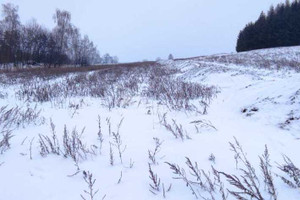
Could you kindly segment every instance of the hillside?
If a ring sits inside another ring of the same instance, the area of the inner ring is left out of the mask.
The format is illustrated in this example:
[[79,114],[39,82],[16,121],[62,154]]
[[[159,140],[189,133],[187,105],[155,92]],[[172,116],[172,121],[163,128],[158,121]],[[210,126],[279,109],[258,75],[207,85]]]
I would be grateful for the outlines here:
[[[235,54],[227,54],[207,56],[141,65],[128,66],[98,70],[64,73],[59,76],[12,74],[1,73],[0,87],[0,178],[1,199],[17,200],[22,199],[40,200],[75,199],[106,199],[110,200],[161,199],[181,200],[186,199],[235,199],[234,194],[249,199],[252,191],[260,199],[283,199],[296,200],[300,198],[299,179],[300,158],[298,154],[300,137],[300,47],[288,47],[253,51]],[[242,174],[249,183],[241,181],[245,188],[241,189],[235,187],[232,181],[243,180]],[[272,177],[266,181],[261,170],[261,163],[266,174]],[[281,178],[292,181],[287,185]],[[282,170],[294,175],[295,180]],[[260,163],[259,155],[264,162]],[[229,179],[236,175],[236,179]]]

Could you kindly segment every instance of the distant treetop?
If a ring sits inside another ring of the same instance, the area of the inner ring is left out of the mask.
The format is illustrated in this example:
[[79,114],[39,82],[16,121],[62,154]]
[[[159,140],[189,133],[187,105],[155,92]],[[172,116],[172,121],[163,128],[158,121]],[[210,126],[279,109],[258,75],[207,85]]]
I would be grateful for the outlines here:
[[174,60],[174,57],[171,53],[170,55],[169,53],[168,60]]

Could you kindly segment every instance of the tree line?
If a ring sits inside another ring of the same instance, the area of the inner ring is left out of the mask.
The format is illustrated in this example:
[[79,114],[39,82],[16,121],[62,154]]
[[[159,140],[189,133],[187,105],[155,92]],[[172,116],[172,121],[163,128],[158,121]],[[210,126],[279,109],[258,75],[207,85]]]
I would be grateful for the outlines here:
[[300,45],[300,1],[296,0],[291,3],[288,0],[284,3],[279,4],[275,7],[271,6],[267,14],[266,15],[263,11],[256,22],[252,22],[246,25],[246,26],[239,34],[236,47],[236,51],[239,52],[257,49],[278,47],[283,46],[291,46]]
[[24,66],[37,64],[41,64],[47,66],[74,65],[83,66],[97,64],[109,64],[118,62],[118,58],[106,54],[101,58],[97,48],[87,35],[82,36],[78,28],[71,23],[71,14],[66,11],[57,9],[53,17],[56,26],[51,30],[48,29],[40,25],[35,20],[29,21],[26,25],[22,25],[18,14],[18,7],[12,4],[8,3],[2,5],[2,20],[0,20],[0,65],[5,66]]

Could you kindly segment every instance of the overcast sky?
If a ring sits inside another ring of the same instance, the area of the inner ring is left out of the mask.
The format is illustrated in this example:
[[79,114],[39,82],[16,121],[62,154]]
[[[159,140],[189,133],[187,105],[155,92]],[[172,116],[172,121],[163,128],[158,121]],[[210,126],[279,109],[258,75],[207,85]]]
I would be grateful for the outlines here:
[[27,23],[31,18],[36,18],[38,22],[49,28],[53,28],[54,24],[52,18],[56,8],[63,9],[70,11],[72,15],[72,23],[80,28],[82,34],[87,34],[90,38],[97,46],[101,54],[108,52],[112,55],[117,55],[121,62],[148,60],[155,60],[157,57],[166,58],[170,52],[176,57],[189,57],[219,53],[226,53],[235,52],[236,39],[239,32],[248,22],[255,21],[258,17],[261,11],[267,11],[271,4],[275,5],[286,0],[0,0],[1,3],[10,2],[19,6],[19,13],[22,23]]

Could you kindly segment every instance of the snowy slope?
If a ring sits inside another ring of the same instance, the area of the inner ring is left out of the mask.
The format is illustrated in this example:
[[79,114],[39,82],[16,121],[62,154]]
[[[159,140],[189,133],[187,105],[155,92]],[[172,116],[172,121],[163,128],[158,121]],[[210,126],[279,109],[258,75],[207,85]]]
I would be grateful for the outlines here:
[[[249,160],[255,167],[264,199],[270,199],[264,186],[263,177],[259,167],[259,156],[263,154],[266,144],[269,150],[273,174],[285,175],[277,166],[284,163],[282,155],[287,155],[300,168],[299,146],[300,138],[300,75],[299,70],[300,56],[300,47],[291,47],[247,52],[239,54],[217,55],[182,60],[162,62],[165,68],[181,70],[176,73],[176,77],[185,81],[199,83],[208,86],[215,86],[218,91],[207,107],[207,114],[193,111],[173,110],[150,98],[135,96],[129,106],[109,109],[103,105],[102,99],[90,96],[58,97],[59,100],[41,103],[23,99],[17,94],[23,83],[9,85],[2,83],[0,87],[0,107],[7,106],[6,110],[18,106],[24,109],[29,107],[40,112],[38,116],[21,125],[17,123],[4,127],[4,123],[0,125],[2,131],[11,130],[13,135],[10,141],[11,146],[0,155],[0,200],[18,200],[22,199],[39,200],[82,199],[81,195],[91,200],[84,191],[89,189],[84,179],[84,173],[90,171],[96,181],[93,187],[94,191],[99,190],[94,199],[124,200],[151,199],[164,199],[163,184],[166,190],[164,198],[174,200],[205,198],[212,199],[211,195],[197,184],[191,184],[196,194],[192,194],[191,188],[186,187],[185,182],[177,177],[166,163],[175,163],[184,168],[188,177],[195,181],[186,164],[186,156],[200,168],[209,173],[212,178],[211,166],[220,171],[238,175],[242,173],[236,169],[235,153],[230,150],[229,142],[234,143],[235,137],[243,148]],[[55,128],[56,136],[61,146],[63,142],[64,126],[70,133],[75,128],[80,133],[83,128],[82,140],[88,149],[96,151],[75,164],[71,157],[66,158],[62,155],[50,154],[43,157],[40,153],[39,134],[51,136],[51,120]],[[300,200],[300,191],[289,186],[273,175],[278,199]],[[161,143],[155,164],[151,163],[151,168],[160,180],[159,192],[152,189],[148,184],[153,184],[149,177],[149,149],[152,153],[156,147],[154,138],[158,138]],[[160,122],[164,112],[169,123],[174,118],[188,136],[183,140],[175,138]],[[121,139],[122,163],[120,157],[112,134],[118,132],[118,125],[123,118],[119,131]],[[97,134],[99,130],[98,116],[101,117],[101,130],[103,134],[102,150],[100,155],[100,144]],[[59,83],[64,77],[48,81],[38,80],[45,84]],[[221,177],[225,187],[231,190],[237,190],[227,182],[225,177]],[[193,100],[194,105],[202,111],[199,100]],[[115,164],[111,165],[110,151],[113,151]],[[216,190],[214,199],[223,199]],[[228,194],[227,199],[235,199],[232,195]],[[238,162],[238,167],[242,167],[242,163]]]

